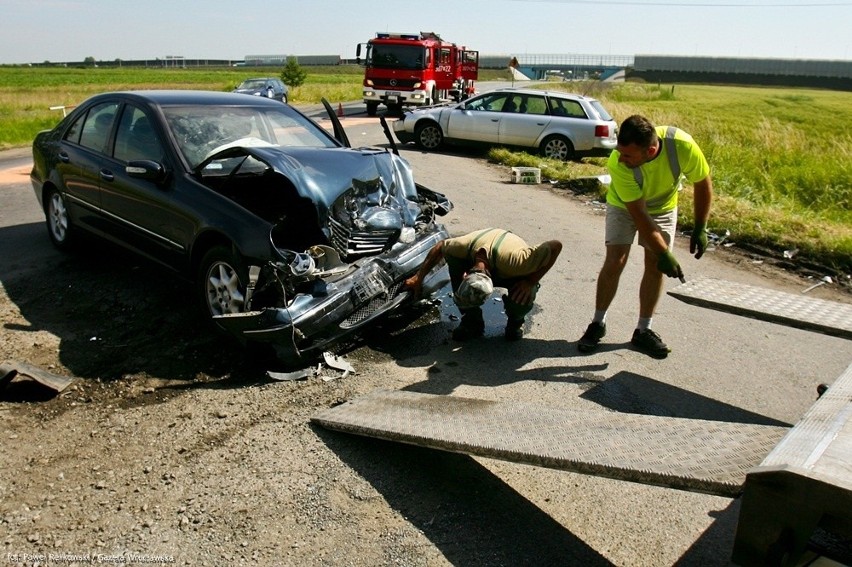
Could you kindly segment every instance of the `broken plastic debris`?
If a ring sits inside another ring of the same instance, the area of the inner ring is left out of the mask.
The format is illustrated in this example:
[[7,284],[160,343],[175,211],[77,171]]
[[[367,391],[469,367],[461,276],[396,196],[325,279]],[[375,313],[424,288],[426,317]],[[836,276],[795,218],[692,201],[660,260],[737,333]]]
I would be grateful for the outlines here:
[[708,233],[708,239],[713,245],[718,246],[722,245],[730,236],[730,230],[726,229],[724,234],[720,235],[716,233]]
[[355,371],[353,366],[341,358],[328,352],[323,352],[323,358],[328,366],[335,369],[344,371],[343,378],[347,377],[350,373],[354,373]]
[[786,259],[790,259],[794,257],[798,252],[799,250],[795,248],[794,249],[786,250],[783,253],[783,257]]
[[0,364],[0,388],[4,388],[17,376],[22,376],[33,380],[58,392],[61,392],[73,382],[73,378],[58,375],[29,364],[17,361],[7,360]]
[[267,371],[267,376],[272,379],[278,381],[293,381],[305,379],[315,374],[315,370],[310,367],[305,369],[289,372],[281,372]]
[[323,375],[323,363],[319,363],[314,366],[301,369],[289,372],[278,372],[269,370],[266,373],[270,379],[278,381],[293,381],[304,380],[313,377],[320,376],[324,381],[328,381],[346,377],[350,374],[355,373],[354,367],[343,359],[329,352],[323,352],[323,358],[324,362],[327,367],[343,371],[342,376],[335,376]]
[[833,283],[833,279],[829,276],[824,276],[819,282],[810,286],[802,291],[803,294],[808,292],[822,285],[829,283]]

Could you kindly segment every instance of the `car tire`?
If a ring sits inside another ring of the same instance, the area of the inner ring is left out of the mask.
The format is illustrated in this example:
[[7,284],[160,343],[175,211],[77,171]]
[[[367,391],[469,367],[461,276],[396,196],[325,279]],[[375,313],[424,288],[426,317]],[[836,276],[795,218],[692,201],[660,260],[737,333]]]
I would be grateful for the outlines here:
[[266,94],[267,98],[274,98],[274,91],[272,88],[268,88]]
[[540,150],[543,157],[565,161],[575,158],[575,150],[572,143],[568,139],[563,136],[557,135],[552,135],[545,138],[540,145]]
[[218,315],[242,313],[245,309],[247,274],[240,260],[236,256],[230,247],[220,246],[214,246],[204,255],[199,266],[197,282],[198,295],[203,312],[208,318]]
[[283,93],[281,97],[281,102],[285,104],[289,103],[288,102],[288,98],[286,93]]
[[73,246],[75,230],[70,219],[64,197],[57,189],[50,190],[45,201],[44,208],[48,233],[51,241],[56,248],[64,251],[68,250]]
[[371,117],[377,115],[378,103],[374,102],[367,102],[366,105],[367,115]]
[[418,123],[415,129],[415,139],[416,145],[422,149],[429,151],[438,149],[443,143],[443,134],[441,128],[437,123],[430,121]]

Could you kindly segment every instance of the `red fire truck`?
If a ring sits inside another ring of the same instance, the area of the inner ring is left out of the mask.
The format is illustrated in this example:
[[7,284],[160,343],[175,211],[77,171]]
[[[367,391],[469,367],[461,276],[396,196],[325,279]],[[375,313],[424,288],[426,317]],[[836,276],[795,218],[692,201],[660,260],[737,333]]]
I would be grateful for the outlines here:
[[[432,105],[448,99],[462,100],[474,93],[474,82],[478,77],[478,52],[443,40],[434,32],[421,32],[417,34],[379,33],[366,44],[365,70],[363,96],[368,115],[375,116],[379,103],[384,103],[390,111],[399,111],[402,106],[417,106]],[[364,44],[358,44],[356,54],[361,64],[361,49]]]

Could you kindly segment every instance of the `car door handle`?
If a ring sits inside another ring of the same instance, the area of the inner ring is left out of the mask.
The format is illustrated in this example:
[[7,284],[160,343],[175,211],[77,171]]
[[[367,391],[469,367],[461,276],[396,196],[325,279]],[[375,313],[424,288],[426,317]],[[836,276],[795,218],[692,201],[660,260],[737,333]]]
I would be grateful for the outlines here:
[[63,151],[60,151],[58,155],[58,159],[64,163],[69,163],[70,161],[70,157],[67,152]]
[[110,171],[105,169],[101,169],[99,172],[100,178],[104,180],[105,181],[112,182],[114,179],[114,174]]

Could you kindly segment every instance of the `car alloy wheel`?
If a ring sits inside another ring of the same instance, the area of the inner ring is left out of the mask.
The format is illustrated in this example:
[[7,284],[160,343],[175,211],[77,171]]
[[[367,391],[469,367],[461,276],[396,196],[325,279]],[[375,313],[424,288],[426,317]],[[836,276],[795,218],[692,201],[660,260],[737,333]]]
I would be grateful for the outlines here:
[[50,238],[54,245],[58,248],[63,249],[69,246],[72,228],[63,196],[59,192],[54,190],[49,195],[46,206],[46,214],[47,226]]
[[433,122],[427,122],[417,125],[415,132],[416,142],[419,147],[426,150],[433,150],[439,148],[443,141],[443,135],[440,127]]
[[541,152],[543,156],[548,158],[566,161],[574,157],[574,148],[570,141],[561,136],[549,136],[541,143]]
[[228,247],[214,247],[205,256],[201,266],[201,272],[202,280],[200,284],[207,312],[211,316],[241,313],[245,308],[245,279],[240,277],[239,264]]

